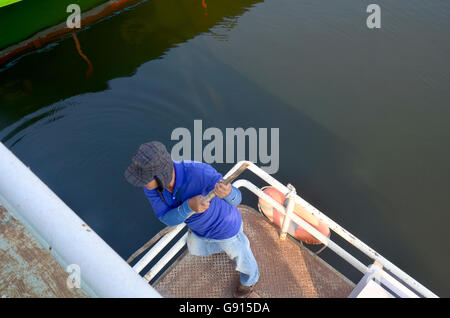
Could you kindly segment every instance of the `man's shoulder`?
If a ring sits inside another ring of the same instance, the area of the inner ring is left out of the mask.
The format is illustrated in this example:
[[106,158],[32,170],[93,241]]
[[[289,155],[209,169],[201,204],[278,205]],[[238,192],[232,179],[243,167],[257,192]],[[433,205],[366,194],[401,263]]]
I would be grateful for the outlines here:
[[217,182],[222,178],[222,175],[215,170],[210,164],[193,161],[187,161],[183,163],[185,168],[184,170],[185,174],[185,182],[191,183],[195,180],[194,184],[203,188],[205,187],[209,187]]
[[148,190],[147,188],[143,187],[142,188],[145,194],[148,198],[159,198],[159,196],[156,190],[157,189],[153,190]]
[[196,161],[184,160],[180,162],[184,167],[186,172],[197,173],[202,173],[206,171],[215,171],[215,169],[209,164]]
[[146,195],[150,194],[151,192],[151,190],[149,190],[145,187],[142,187],[142,189]]

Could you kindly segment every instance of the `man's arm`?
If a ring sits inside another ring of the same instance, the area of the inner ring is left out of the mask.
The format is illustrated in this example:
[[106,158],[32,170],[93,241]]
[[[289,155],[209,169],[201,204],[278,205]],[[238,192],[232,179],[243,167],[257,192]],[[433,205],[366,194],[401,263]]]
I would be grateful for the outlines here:
[[214,191],[217,197],[222,199],[231,205],[236,206],[241,203],[242,197],[240,190],[234,187],[229,183],[226,187],[223,183],[222,175],[215,170],[211,165],[207,165],[204,172],[205,183],[208,184],[207,191],[215,190]]
[[238,189],[233,186],[232,187],[230,194],[227,197],[223,198],[226,202],[233,206],[236,206],[240,204],[242,200],[242,195],[239,189]]
[[204,202],[203,199],[204,198],[201,194],[191,198],[185,201],[181,205],[176,208],[172,209],[168,211],[164,214],[159,217],[159,220],[167,225],[171,226],[175,225],[180,224],[185,221],[188,216],[193,212],[198,213],[202,213],[206,211],[209,207],[210,202]]
[[169,226],[177,225],[182,223],[186,220],[187,216],[194,211],[189,207],[188,200],[186,200],[181,205],[176,208],[170,210],[165,213],[159,217],[159,220],[165,224]]
[[[148,199],[152,207],[155,214],[160,221],[169,226],[177,225],[182,223],[192,211],[191,207],[189,205],[187,200],[179,206],[175,208],[171,209],[161,200],[159,195],[154,191],[149,191],[144,188],[144,192]],[[197,208],[193,204],[192,207]]]
[[239,190],[230,184],[225,185],[222,179],[220,181],[216,183],[214,187],[214,191],[217,197],[222,199],[229,204],[233,206],[237,206],[241,201],[242,200],[242,196],[240,190]]

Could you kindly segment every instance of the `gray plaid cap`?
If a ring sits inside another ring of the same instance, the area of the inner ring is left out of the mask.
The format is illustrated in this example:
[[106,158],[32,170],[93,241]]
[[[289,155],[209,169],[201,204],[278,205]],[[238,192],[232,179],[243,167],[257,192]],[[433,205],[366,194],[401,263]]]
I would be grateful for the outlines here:
[[164,189],[171,182],[173,174],[173,161],[165,146],[161,142],[153,141],[141,145],[136,153],[133,157],[130,166],[125,171],[125,179],[131,184],[135,186],[142,187],[144,186],[154,179],[156,179],[159,185]]

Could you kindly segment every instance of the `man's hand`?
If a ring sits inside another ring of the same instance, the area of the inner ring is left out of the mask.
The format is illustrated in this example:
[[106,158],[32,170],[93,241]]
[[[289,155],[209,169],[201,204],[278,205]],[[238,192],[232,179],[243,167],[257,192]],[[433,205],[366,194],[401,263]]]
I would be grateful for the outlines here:
[[204,197],[205,196],[200,195],[196,195],[198,196],[193,197],[188,200],[188,204],[190,208],[194,211],[198,213],[202,213],[206,211],[209,207],[210,203],[208,202],[203,201]]
[[232,189],[231,184],[226,184],[228,185],[223,184],[223,180],[221,180],[217,183],[216,184],[214,190],[214,194],[215,192],[216,196],[222,199],[226,197],[230,194]]

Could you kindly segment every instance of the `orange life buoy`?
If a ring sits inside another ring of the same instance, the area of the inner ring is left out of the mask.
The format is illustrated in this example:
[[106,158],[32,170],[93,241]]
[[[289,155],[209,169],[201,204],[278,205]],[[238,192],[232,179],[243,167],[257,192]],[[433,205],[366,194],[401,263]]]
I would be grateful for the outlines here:
[[[299,205],[297,203],[294,208],[294,213],[313,226],[324,235],[328,237],[330,234],[330,229],[316,217]],[[267,202],[260,198],[259,199],[258,204],[259,208],[269,220],[279,227],[281,228],[285,216],[279,211],[273,207]],[[300,226],[291,221],[291,225],[289,226],[288,233],[297,239],[308,244],[320,244],[322,243]],[[285,195],[273,187],[266,187],[263,191],[283,206],[286,198]]]

